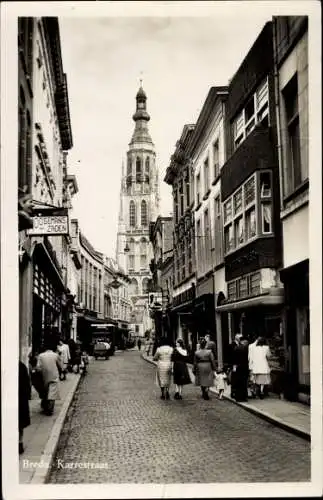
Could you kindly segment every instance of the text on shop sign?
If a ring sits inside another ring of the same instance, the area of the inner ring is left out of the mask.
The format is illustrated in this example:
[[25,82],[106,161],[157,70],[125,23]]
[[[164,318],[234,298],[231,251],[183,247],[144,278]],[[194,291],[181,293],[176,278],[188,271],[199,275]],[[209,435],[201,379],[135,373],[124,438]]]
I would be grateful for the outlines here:
[[68,234],[68,216],[48,216],[44,217],[33,217],[33,228],[29,230],[29,235],[46,235],[44,234],[57,235]]

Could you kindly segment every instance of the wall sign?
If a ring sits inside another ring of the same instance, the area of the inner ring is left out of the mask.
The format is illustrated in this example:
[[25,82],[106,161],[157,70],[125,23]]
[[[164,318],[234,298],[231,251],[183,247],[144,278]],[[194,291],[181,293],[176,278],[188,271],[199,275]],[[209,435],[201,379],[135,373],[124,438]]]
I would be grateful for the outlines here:
[[68,218],[67,214],[62,216],[39,216],[33,217],[33,228],[29,229],[28,232],[29,235],[59,235],[68,234]]

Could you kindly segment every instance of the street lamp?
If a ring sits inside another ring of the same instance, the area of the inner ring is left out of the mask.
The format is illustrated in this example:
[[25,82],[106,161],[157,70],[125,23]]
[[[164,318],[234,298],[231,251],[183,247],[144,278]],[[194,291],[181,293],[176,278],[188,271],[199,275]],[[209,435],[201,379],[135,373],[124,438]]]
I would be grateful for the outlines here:
[[126,245],[124,249],[124,253],[129,253],[130,251],[130,249],[128,243],[126,243]]

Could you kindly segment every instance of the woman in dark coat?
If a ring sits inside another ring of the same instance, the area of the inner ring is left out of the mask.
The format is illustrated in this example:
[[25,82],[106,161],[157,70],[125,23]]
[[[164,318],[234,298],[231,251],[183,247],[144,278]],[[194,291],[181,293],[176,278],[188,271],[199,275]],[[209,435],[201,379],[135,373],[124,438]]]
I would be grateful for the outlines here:
[[19,440],[19,454],[24,453],[23,438],[23,432],[26,427],[30,425],[30,420],[29,401],[31,397],[31,387],[30,380],[27,368],[23,362],[19,361],[19,369],[18,390],[19,394],[18,399],[18,412]]
[[176,386],[176,391],[174,399],[182,399],[182,390],[183,386],[191,383],[191,381],[186,363],[188,362],[188,351],[184,348],[184,344],[182,339],[178,339],[176,342],[176,346],[173,352],[172,358],[173,364],[173,379]]
[[195,385],[199,386],[201,387],[202,395],[203,399],[207,400],[209,399],[208,390],[209,392],[209,387],[213,385],[214,379],[214,372],[216,368],[215,363],[214,357],[211,351],[206,348],[207,341],[203,337],[200,341],[200,349],[195,353],[194,360],[194,365],[193,372],[195,376]]

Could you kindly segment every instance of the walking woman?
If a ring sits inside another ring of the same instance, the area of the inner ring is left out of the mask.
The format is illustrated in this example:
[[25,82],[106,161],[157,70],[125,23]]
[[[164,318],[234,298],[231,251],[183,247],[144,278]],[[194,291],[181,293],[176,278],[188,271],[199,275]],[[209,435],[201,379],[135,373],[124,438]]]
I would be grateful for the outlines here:
[[270,376],[270,367],[268,361],[270,357],[270,352],[269,347],[266,343],[264,338],[260,337],[257,342],[257,344],[254,348],[252,352],[252,368],[254,379],[256,386],[261,390],[259,395],[260,399],[264,399],[264,387],[269,385],[271,381]]
[[161,390],[161,400],[170,399],[169,392],[169,387],[171,382],[172,360],[173,348],[169,345],[170,343],[167,338],[162,338],[160,344],[155,353],[153,358],[157,363],[157,381],[159,386]]
[[213,385],[214,377],[214,372],[216,369],[214,357],[211,351],[206,348],[206,342],[205,338],[200,338],[200,349],[195,352],[194,361],[194,365],[193,372],[195,376],[195,385],[201,387],[202,395],[203,399],[209,400],[209,387]]
[[174,399],[182,399],[182,390],[183,386],[191,383],[191,381],[186,363],[188,362],[188,352],[184,347],[184,343],[182,339],[177,339],[175,348],[173,352],[172,358],[173,364],[173,378],[176,389]]

